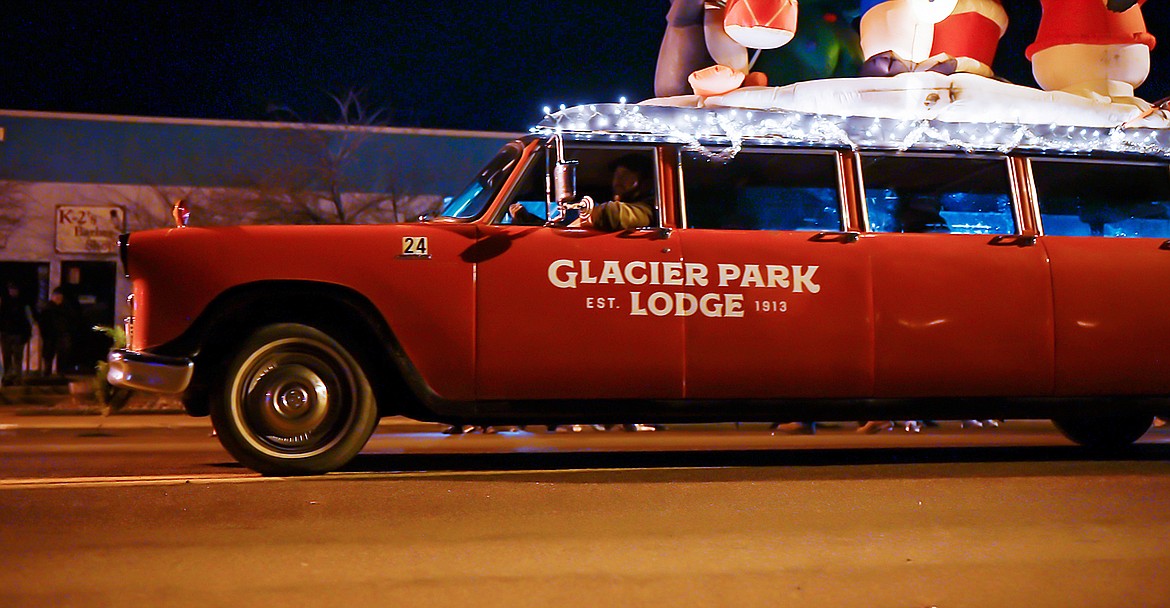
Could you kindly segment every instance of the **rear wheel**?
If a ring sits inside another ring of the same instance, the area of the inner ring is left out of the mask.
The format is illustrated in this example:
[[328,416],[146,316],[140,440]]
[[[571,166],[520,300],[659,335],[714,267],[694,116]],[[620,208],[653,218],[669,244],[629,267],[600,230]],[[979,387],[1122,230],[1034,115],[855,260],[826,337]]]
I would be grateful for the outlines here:
[[1052,419],[1055,425],[1065,437],[1082,446],[1098,449],[1115,449],[1130,445],[1147,432],[1153,421],[1153,416],[1136,414],[1123,416],[1083,416]]
[[246,466],[266,475],[296,475],[319,474],[335,470],[350,461],[364,446],[376,425],[378,416],[371,388],[359,363],[340,343],[319,330],[300,324],[279,324],[261,328],[246,341],[223,375],[211,404],[211,416],[218,436],[225,449]]

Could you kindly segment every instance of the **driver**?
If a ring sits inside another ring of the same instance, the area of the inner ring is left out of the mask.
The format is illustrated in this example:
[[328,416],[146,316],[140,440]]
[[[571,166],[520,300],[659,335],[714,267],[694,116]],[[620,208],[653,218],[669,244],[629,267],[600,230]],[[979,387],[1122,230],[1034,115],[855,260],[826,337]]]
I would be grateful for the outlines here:
[[[606,231],[618,231],[649,226],[654,224],[655,199],[653,162],[646,154],[630,153],[619,158],[609,165],[612,173],[611,184],[613,199],[595,206],[589,217],[581,221],[580,225]],[[509,207],[513,225],[544,225],[545,220],[529,212],[518,202]],[[558,225],[566,225],[569,221],[560,221]]]

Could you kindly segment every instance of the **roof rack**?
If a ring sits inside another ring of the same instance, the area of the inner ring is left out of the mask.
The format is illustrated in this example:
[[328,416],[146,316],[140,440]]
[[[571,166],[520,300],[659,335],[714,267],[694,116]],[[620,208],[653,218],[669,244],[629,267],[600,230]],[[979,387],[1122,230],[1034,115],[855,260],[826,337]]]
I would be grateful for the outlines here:
[[973,153],[984,152],[1038,151],[1062,154],[1085,154],[1102,152],[1170,158],[1170,129],[1107,127],[1085,127],[1054,124],[1043,125],[985,122],[946,122],[937,120],[828,115],[782,110],[761,110],[729,107],[701,108],[647,104],[597,103],[566,108],[548,115],[530,131],[538,135],[560,134],[573,140],[679,143],[714,156],[733,156],[743,145],[818,146],[898,150],[947,150]]

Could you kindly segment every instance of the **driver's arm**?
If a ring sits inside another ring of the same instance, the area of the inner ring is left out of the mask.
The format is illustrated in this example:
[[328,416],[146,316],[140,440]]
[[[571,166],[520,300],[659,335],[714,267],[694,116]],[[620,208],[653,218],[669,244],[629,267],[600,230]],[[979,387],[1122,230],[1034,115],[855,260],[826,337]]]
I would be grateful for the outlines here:
[[652,222],[653,216],[653,205],[647,202],[629,202],[614,200],[597,205],[590,216],[589,221],[595,229],[606,231],[618,231],[649,226]]
[[545,219],[535,215],[526,210],[522,204],[518,203],[514,203],[509,206],[509,212],[512,217],[512,225],[536,226],[545,224]]

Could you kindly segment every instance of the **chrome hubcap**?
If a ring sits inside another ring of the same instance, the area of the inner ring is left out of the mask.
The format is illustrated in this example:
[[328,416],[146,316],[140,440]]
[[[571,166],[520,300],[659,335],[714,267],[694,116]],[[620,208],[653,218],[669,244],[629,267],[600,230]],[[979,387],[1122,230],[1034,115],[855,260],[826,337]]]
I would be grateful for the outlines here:
[[255,442],[261,443],[278,452],[299,454],[325,448],[336,440],[340,429],[344,428],[352,414],[354,382],[348,368],[337,360],[334,352],[315,343],[294,341],[287,343],[273,343],[253,357],[237,394],[244,425]]
[[308,405],[309,398],[308,393],[301,385],[284,389],[278,396],[276,403],[279,413],[285,416],[295,416]]

